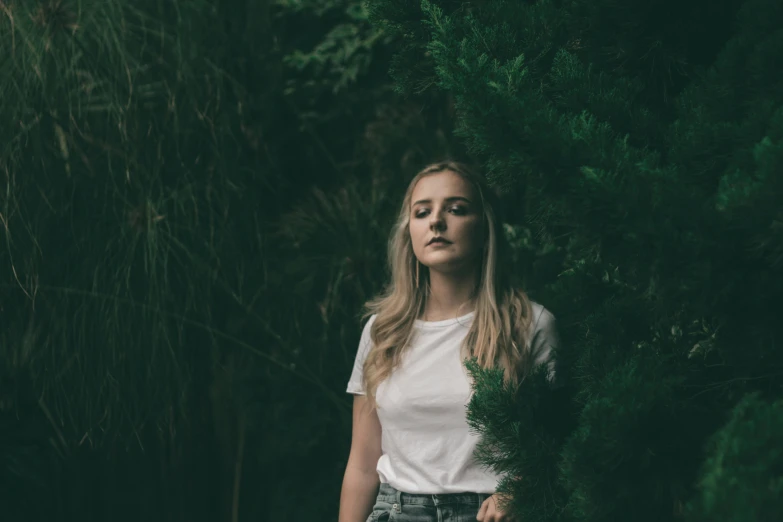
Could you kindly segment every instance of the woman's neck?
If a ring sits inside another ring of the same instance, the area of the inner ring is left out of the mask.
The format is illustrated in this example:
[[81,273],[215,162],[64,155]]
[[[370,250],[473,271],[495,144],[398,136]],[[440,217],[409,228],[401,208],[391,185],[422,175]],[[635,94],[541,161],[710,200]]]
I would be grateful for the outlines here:
[[426,322],[431,322],[455,318],[468,314],[475,310],[475,298],[471,298],[459,305],[460,306],[447,308],[441,307],[436,307],[432,305],[430,299],[425,306],[422,315],[422,320]]

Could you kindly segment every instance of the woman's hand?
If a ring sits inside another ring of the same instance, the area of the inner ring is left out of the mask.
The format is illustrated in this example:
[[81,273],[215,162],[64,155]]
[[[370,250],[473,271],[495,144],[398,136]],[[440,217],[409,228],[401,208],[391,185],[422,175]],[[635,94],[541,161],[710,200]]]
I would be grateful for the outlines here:
[[484,501],[476,517],[477,521],[482,522],[513,522],[509,515],[499,509],[497,501],[498,497],[498,494],[493,494]]

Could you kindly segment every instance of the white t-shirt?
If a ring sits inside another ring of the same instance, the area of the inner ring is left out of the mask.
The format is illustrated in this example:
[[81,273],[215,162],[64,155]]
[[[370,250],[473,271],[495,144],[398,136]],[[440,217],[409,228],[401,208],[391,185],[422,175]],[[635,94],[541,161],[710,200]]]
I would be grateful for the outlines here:
[[[415,333],[410,348],[390,377],[380,383],[376,391],[377,411],[382,430],[382,454],[376,468],[381,482],[407,493],[422,494],[440,494],[465,492],[494,493],[500,477],[474,459],[474,450],[481,437],[471,431],[466,419],[467,409],[472,393],[467,371],[460,357],[460,345],[470,328],[475,311],[457,318],[431,322],[415,320]],[[559,342],[554,316],[541,305],[532,301],[531,347],[535,365],[548,363],[548,380],[553,388],[561,386],[561,376],[555,372],[555,359],[549,355]],[[377,315],[372,315],[363,330],[352,373],[347,388],[348,393],[366,395],[362,383],[363,364],[371,346],[370,329]]]

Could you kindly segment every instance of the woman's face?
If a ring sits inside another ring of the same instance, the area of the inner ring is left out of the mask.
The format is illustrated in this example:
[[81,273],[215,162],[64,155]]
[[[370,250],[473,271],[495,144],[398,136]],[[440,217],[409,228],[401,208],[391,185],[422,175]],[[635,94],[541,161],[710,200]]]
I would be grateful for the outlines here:
[[[420,262],[431,269],[445,273],[461,273],[473,269],[480,260],[480,255],[484,240],[481,227],[482,220],[478,201],[471,185],[460,176],[452,171],[443,171],[425,176],[418,181],[412,193],[409,227],[414,253]],[[436,236],[444,237],[449,243],[444,244],[429,244],[430,240]]]

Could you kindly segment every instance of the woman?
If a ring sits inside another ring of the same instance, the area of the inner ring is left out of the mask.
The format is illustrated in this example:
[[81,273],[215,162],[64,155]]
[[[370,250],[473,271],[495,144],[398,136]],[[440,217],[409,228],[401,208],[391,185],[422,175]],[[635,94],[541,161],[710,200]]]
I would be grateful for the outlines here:
[[472,354],[482,367],[503,367],[505,381],[517,384],[537,365],[546,362],[549,382],[556,387],[553,355],[558,339],[553,315],[513,286],[508,244],[503,234],[497,198],[484,179],[459,162],[442,162],[425,167],[409,184],[388,248],[391,282],[384,294],[366,303],[365,324],[347,392],[354,394],[352,441],[341,492],[339,522],[459,522],[477,520],[483,522],[511,522],[494,490],[499,478],[475,460],[473,454],[479,438],[467,425],[466,408],[472,394],[471,381],[462,360]]

